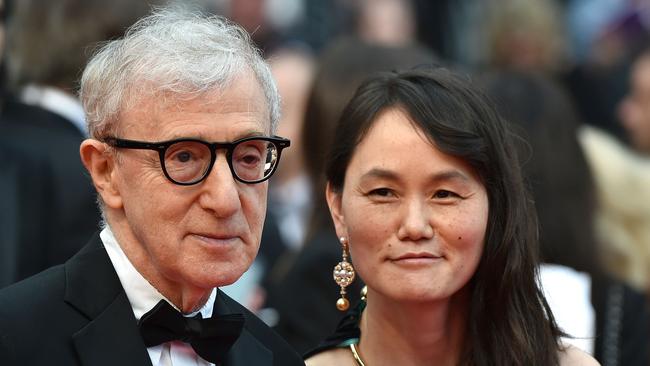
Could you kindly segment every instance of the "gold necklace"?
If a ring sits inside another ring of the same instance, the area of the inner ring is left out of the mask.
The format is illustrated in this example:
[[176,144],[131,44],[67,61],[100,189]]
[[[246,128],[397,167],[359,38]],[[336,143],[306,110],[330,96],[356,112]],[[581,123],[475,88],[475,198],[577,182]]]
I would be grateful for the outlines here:
[[360,356],[354,343],[353,343],[349,345],[353,356],[358,366],[365,366],[365,365]]

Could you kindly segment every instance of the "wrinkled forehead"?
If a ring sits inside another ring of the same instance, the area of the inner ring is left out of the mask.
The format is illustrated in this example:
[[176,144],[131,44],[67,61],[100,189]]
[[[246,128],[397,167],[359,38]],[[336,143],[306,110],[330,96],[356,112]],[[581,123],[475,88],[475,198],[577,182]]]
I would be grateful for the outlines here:
[[115,129],[118,130],[130,128],[134,122],[143,123],[151,123],[151,128],[157,128],[156,123],[171,114],[187,113],[188,117],[193,113],[220,114],[248,112],[260,115],[259,122],[266,134],[271,134],[271,122],[269,106],[261,85],[252,73],[241,73],[219,85],[199,90],[193,89],[189,86],[185,88],[167,89],[154,82],[149,82],[147,86],[143,84],[134,88],[126,95],[130,95],[123,105],[116,121]]

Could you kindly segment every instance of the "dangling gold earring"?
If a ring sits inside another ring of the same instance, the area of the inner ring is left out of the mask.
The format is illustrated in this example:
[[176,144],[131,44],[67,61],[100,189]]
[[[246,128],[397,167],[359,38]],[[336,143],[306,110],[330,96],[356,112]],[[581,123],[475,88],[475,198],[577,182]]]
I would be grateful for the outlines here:
[[352,264],[348,262],[348,243],[346,237],[340,237],[340,242],[342,246],[342,261],[335,266],[333,272],[333,277],[336,283],[341,287],[340,292],[341,297],[337,300],[336,305],[337,309],[341,311],[346,311],[349,307],[349,302],[346,298],[346,287],[352,283],[355,277],[355,272]]

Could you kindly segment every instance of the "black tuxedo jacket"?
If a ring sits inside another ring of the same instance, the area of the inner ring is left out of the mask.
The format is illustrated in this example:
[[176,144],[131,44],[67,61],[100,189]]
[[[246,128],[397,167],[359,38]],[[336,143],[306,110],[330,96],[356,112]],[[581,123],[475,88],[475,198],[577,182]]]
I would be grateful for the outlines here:
[[[54,267],[0,291],[0,365],[43,365],[130,366],[152,365],[141,337],[128,299],[99,236],[95,235],[88,245],[64,264]],[[305,365],[299,355],[281,338],[250,312],[219,290],[214,310],[218,314],[238,312],[244,314],[246,320],[243,332],[230,351],[223,366],[280,366]]]

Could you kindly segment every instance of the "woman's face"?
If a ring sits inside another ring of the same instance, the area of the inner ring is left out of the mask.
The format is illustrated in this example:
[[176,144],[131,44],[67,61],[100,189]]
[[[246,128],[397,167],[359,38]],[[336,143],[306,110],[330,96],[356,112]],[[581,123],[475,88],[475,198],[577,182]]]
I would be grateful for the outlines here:
[[347,168],[343,190],[335,193],[328,185],[327,196],[338,236],[348,237],[352,261],[356,270],[368,286],[369,290],[398,301],[435,301],[447,299],[464,287],[475,272],[482,254],[488,216],[488,198],[485,188],[468,164],[439,150],[428,141],[423,132],[413,125],[401,110],[392,108],[381,113],[355,151]]

